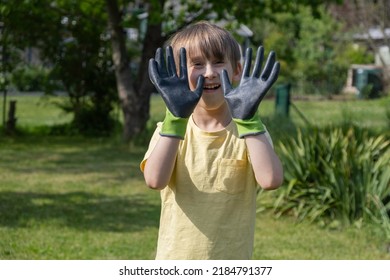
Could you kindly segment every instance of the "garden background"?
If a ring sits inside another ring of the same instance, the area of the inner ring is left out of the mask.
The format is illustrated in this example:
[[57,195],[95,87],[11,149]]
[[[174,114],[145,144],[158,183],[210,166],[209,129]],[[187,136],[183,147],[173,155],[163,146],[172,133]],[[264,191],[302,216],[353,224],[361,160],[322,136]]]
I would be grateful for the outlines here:
[[[280,78],[260,107],[259,113],[272,136],[275,148],[283,163],[285,171],[285,184],[277,191],[258,193],[258,208],[255,241],[254,259],[390,259],[390,101],[386,67],[377,65],[380,46],[389,45],[385,38],[378,42],[369,37],[363,42],[354,40],[353,34],[365,34],[365,27],[380,23],[384,31],[389,17],[378,17],[389,12],[388,1],[377,1],[368,6],[366,1],[353,1],[357,6],[352,9],[349,1],[304,1],[288,4],[284,1],[243,1],[240,6],[234,1],[124,1],[1,0],[1,64],[2,120],[0,142],[0,259],[154,259],[160,211],[159,193],[146,188],[139,166],[157,122],[164,118],[165,106],[148,81],[145,63],[171,32],[192,21],[205,18],[225,25],[246,46],[264,45],[267,50],[275,50],[282,67]],[[351,64],[380,67],[380,84],[360,81],[355,71],[351,84],[346,87]],[[355,17],[365,11],[365,26],[353,24],[352,18],[338,19],[340,9],[345,12],[351,8]],[[386,62],[386,53],[378,62]]]

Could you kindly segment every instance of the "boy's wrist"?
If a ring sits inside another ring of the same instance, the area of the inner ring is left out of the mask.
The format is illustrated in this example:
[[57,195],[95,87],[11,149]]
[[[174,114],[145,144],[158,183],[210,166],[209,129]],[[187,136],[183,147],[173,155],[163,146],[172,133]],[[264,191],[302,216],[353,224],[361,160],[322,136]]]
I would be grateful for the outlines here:
[[161,136],[173,137],[183,139],[185,135],[188,121],[188,118],[182,118],[174,116],[169,110],[167,107],[166,111],[166,115],[164,120],[162,126],[160,133]]
[[266,132],[265,126],[264,125],[261,120],[259,115],[255,114],[252,118],[245,120],[233,118],[233,119],[236,124],[238,132],[240,138],[244,138],[245,136],[262,134]]

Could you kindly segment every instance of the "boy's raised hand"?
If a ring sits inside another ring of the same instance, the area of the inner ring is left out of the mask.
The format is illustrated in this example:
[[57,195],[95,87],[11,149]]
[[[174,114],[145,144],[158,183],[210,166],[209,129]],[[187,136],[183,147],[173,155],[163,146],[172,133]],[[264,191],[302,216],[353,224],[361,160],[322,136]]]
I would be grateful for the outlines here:
[[264,127],[257,112],[260,103],[268,91],[274,83],[277,80],[280,68],[279,62],[276,62],[274,51],[270,52],[263,70],[261,71],[264,55],[264,49],[261,45],[258,50],[252,75],[250,75],[252,52],[251,48],[247,48],[242,76],[238,87],[233,88],[229,80],[226,70],[223,70],[221,79],[224,94],[234,121],[236,122],[240,138],[241,137],[259,134],[265,131]]
[[202,94],[204,81],[204,76],[199,76],[196,89],[192,92],[189,87],[187,69],[186,52],[184,48],[180,48],[180,76],[178,76],[174,59],[172,47],[170,46],[166,48],[166,52],[167,66],[161,48],[157,49],[155,57],[149,60],[149,75],[150,79],[162,97],[167,107],[166,116],[160,134],[164,136],[168,136],[184,138],[187,122]]

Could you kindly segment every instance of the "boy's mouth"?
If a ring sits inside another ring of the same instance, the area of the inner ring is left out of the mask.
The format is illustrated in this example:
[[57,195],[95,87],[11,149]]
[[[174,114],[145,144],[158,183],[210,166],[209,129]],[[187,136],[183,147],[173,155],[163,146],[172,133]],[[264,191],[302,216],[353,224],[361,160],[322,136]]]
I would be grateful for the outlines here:
[[206,90],[214,90],[219,89],[221,85],[219,84],[207,84],[209,85],[204,85],[203,89]]

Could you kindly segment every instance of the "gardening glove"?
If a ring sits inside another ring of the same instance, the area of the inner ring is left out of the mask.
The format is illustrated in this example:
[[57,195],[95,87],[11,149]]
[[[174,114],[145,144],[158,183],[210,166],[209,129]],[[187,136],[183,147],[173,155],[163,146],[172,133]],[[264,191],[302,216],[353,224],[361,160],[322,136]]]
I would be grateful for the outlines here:
[[231,84],[226,70],[222,70],[222,86],[226,101],[229,107],[233,119],[237,126],[239,137],[242,138],[246,136],[260,134],[265,132],[265,128],[261,120],[257,111],[261,101],[274,83],[277,80],[280,68],[279,62],[275,62],[275,54],[272,50],[269,55],[263,71],[261,73],[261,67],[263,62],[264,52],[264,48],[260,46],[257,52],[254,68],[251,77],[250,74],[252,51],[251,47],[247,49],[245,59],[242,76],[239,85],[234,90]]
[[204,76],[198,76],[196,91],[191,91],[189,87],[188,80],[186,53],[184,48],[180,48],[180,75],[178,78],[176,67],[174,60],[172,47],[170,46],[166,48],[167,67],[161,48],[158,48],[156,52],[155,59],[150,59],[149,64],[149,75],[150,79],[162,97],[166,105],[166,115],[161,130],[160,135],[164,136],[177,137],[183,139],[185,134],[188,120],[199,100],[203,92]]

